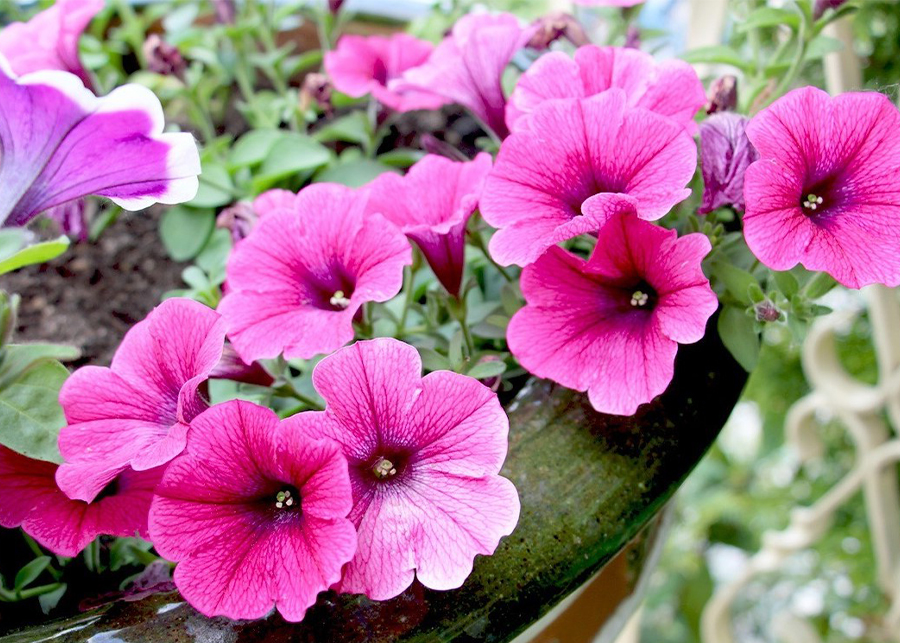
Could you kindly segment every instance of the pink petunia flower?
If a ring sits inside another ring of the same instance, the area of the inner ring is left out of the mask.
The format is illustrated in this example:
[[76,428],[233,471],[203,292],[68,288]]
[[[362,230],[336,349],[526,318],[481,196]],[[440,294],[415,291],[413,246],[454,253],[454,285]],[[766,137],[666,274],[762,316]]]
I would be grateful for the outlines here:
[[349,517],[357,527],[359,539],[358,552],[345,569],[339,587],[343,592],[362,593],[377,601],[403,593],[415,577],[428,588],[443,590],[459,587],[470,574],[475,554],[493,554],[501,537],[510,534],[518,521],[519,501],[514,484],[498,475],[507,451],[508,420],[495,394],[473,378],[441,370],[421,378],[421,361],[415,348],[391,338],[358,342],[322,360],[313,372],[313,383],[327,404],[325,412],[304,412],[286,419],[284,424],[310,435],[338,441],[349,462],[354,505]]
[[343,36],[335,49],[325,54],[324,66],[336,89],[353,97],[360,97],[370,94],[387,107],[402,112],[420,109],[437,109],[448,101],[444,98],[431,92],[412,89],[404,90],[391,89],[388,83],[401,77],[404,72],[425,63],[434,48],[432,44],[400,32],[389,37],[379,36],[366,37],[351,35]]
[[90,502],[120,473],[130,466],[136,470],[146,470],[165,464],[183,450],[190,421],[208,405],[198,391],[221,358],[225,336],[224,322],[216,312],[192,300],[168,299],[127,332],[109,367],[85,366],[73,373],[61,388],[60,399],[68,424],[60,432],[59,445],[64,461],[56,476],[62,490],[70,497]]
[[89,23],[104,6],[105,0],[57,0],[53,5],[37,14],[27,22],[10,24],[0,30],[0,55],[6,58],[11,69],[17,74],[22,75],[45,70],[55,70],[69,72],[79,77],[86,86],[90,86],[90,79],[79,59],[78,42]]
[[630,48],[587,45],[576,50],[573,58],[562,52],[551,52],[542,56],[520,77],[506,107],[506,123],[512,132],[520,131],[528,127],[528,115],[539,105],[548,100],[570,98],[586,98],[613,88],[619,88],[625,92],[627,105],[641,107],[672,118],[692,134],[698,129],[693,120],[695,115],[706,103],[704,88],[694,69],[688,63],[679,60],[657,61],[647,53]]
[[456,22],[450,35],[442,41],[424,64],[409,70],[389,86],[396,91],[420,90],[433,93],[467,108],[500,137],[504,137],[508,132],[504,119],[505,99],[501,81],[504,70],[516,52],[525,46],[537,30],[536,26],[522,27],[514,15],[507,13],[494,14],[468,14]]
[[347,463],[336,443],[309,439],[283,422],[271,410],[242,400],[216,405],[196,418],[185,451],[168,465],[149,512],[150,533],[158,553],[177,564],[173,581],[187,601],[206,616],[223,615],[233,619],[256,619],[265,615],[275,607],[287,621],[300,621],[319,593],[339,580],[342,567],[356,551],[356,533],[347,515],[353,505]]
[[897,286],[900,280],[900,111],[884,96],[875,92],[842,94],[834,99],[813,86],[794,90],[755,116],[747,127],[747,135],[761,157],[747,168],[744,183],[746,211],[743,218],[746,243],[763,264],[775,270],[787,270],[800,263],[811,271],[825,271],[846,287],[857,288],[874,283]]
[[404,177],[393,173],[384,173],[370,184],[369,212],[379,213],[396,225],[419,246],[435,274],[450,294],[458,296],[463,274],[466,224],[477,207],[485,179],[492,167],[492,157],[482,152],[472,162],[459,163],[436,155],[427,155],[410,168]]
[[57,464],[28,458],[0,445],[0,526],[8,528],[20,527],[42,545],[60,556],[75,556],[100,534],[128,537],[137,535],[147,538],[147,519],[153,492],[161,476],[161,468],[141,472],[127,470],[112,479],[104,488],[102,493],[91,503],[68,498],[58,487],[55,480]]
[[526,265],[535,261],[549,247],[579,235],[596,231],[618,207],[620,194],[632,198],[639,218],[657,220],[691,193],[686,187],[696,169],[697,153],[695,143],[682,126],[668,118],[639,107],[629,107],[624,90],[614,88],[587,99],[552,100],[541,105],[529,116],[530,128],[512,134],[502,145],[493,171],[488,177],[479,207],[486,222],[498,229],[490,241],[490,252],[497,263]]
[[758,158],[758,154],[751,144],[746,134],[747,117],[732,112],[716,112],[703,121],[700,126],[701,156],[701,168],[704,184],[703,199],[697,214],[705,214],[729,204],[739,211],[744,211],[744,201],[743,190],[745,173],[750,164]]
[[233,250],[227,265],[228,291],[218,309],[227,321],[229,339],[245,362],[283,355],[287,358],[308,358],[335,350],[354,338],[353,319],[365,302],[390,300],[402,287],[404,266],[412,264],[411,245],[397,228],[378,214],[366,214],[367,192],[322,182],[303,189],[295,198],[293,211],[280,207],[271,212],[262,213],[258,226]]
[[97,98],[73,74],[57,71],[43,71],[16,77],[0,56],[0,171],[0,225],[23,225],[44,211],[87,195],[107,196],[126,210],[139,210],[155,203],[179,203],[192,199],[198,190],[199,155],[192,136],[186,133],[163,133],[164,122],[161,104],[150,90],[134,84],[119,87],[105,97]]
[[629,214],[617,215],[599,230],[596,247],[588,262],[556,246],[522,272],[521,286],[527,305],[514,315],[506,332],[510,349],[525,369],[539,377],[548,378],[574,390],[587,391],[592,406],[602,413],[629,415],[664,391],[671,380],[678,343],[694,343],[703,337],[707,321],[717,308],[717,299],[701,269],[701,261],[711,248],[708,238],[701,234],[690,234],[678,239],[675,231],[662,228],[633,216]]

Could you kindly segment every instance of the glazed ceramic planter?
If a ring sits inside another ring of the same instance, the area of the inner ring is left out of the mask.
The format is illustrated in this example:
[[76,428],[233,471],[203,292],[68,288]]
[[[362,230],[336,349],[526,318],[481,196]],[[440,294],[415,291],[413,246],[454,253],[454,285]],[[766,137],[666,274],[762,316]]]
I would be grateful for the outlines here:
[[[194,611],[175,593],[160,594],[132,603],[122,603],[10,635],[3,642],[38,641],[63,631],[67,642],[118,640],[146,643],[313,641],[317,643],[374,643],[428,641],[510,641],[596,574],[651,522],[714,440],[738,398],[747,376],[719,342],[713,320],[708,337],[696,345],[680,347],[674,380],[666,393],[630,418],[601,415],[592,410],[585,397],[544,381],[532,381],[508,407],[511,428],[509,454],[502,473],[516,483],[523,508],[516,532],[503,540],[494,556],[476,558],[474,572],[460,590],[443,592],[429,590],[416,583],[398,598],[377,603],[358,596],[324,593],[301,624],[288,624],[276,615],[255,622],[235,622],[222,618],[207,619]],[[638,539],[635,560],[643,560],[647,548]]]

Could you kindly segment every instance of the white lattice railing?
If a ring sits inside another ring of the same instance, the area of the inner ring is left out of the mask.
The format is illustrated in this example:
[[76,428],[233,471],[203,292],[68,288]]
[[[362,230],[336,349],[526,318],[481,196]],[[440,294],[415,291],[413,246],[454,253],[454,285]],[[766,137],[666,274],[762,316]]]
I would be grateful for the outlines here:
[[[756,553],[738,578],[717,590],[702,614],[702,636],[704,643],[734,643],[730,608],[750,582],[762,574],[777,573],[787,558],[813,546],[826,534],[838,509],[862,493],[877,566],[874,580],[891,602],[884,630],[900,643],[900,486],[896,469],[900,458],[900,328],[900,303],[896,291],[875,285],[864,290],[879,369],[878,383],[867,386],[851,376],[842,365],[835,344],[841,329],[859,312],[838,312],[815,322],[803,347],[802,363],[812,391],[792,407],[786,419],[786,437],[804,461],[822,456],[823,447],[818,434],[820,417],[832,417],[847,429],[856,450],[855,466],[833,487],[811,506],[794,508],[787,529],[765,534],[762,549]],[[828,35],[842,40],[845,49],[829,56],[824,63],[828,88],[832,94],[861,87],[860,63],[853,51],[849,20],[830,25]],[[782,612],[771,622],[772,634],[785,643],[821,643],[820,637],[810,625],[789,612]]]

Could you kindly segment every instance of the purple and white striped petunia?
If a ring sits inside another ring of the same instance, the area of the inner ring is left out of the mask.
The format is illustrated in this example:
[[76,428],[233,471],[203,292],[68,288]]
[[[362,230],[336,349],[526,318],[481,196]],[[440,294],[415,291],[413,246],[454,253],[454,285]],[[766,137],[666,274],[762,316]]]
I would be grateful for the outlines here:
[[200,168],[199,155],[193,137],[187,133],[163,133],[164,121],[161,104],[150,90],[138,85],[125,85],[98,99],[76,76],[62,71],[41,71],[18,77],[11,70],[6,60],[0,57],[0,226],[23,225],[44,211],[88,195],[105,196],[127,210],[139,210],[155,203],[173,204],[190,200],[197,193]]

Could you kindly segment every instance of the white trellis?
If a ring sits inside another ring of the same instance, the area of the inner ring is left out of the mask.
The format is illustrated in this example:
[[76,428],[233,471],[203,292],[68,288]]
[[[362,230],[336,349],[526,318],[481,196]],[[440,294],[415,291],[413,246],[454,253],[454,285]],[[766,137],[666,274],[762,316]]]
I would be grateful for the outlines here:
[[[870,387],[853,378],[840,363],[835,342],[840,330],[856,313],[838,312],[815,322],[803,347],[802,362],[812,392],[792,406],[786,419],[786,435],[804,461],[819,457],[823,449],[817,432],[822,410],[842,424],[850,435],[856,450],[856,464],[837,484],[811,506],[794,508],[787,529],[765,534],[762,549],[754,555],[738,578],[717,590],[704,611],[701,624],[703,643],[732,643],[731,606],[748,584],[762,574],[777,573],[789,556],[811,547],[827,533],[836,512],[862,492],[866,505],[866,511],[877,567],[874,579],[892,603],[886,618],[886,630],[900,643],[900,488],[896,467],[900,458],[900,302],[895,291],[879,286],[872,286],[864,290],[879,369],[878,382]],[[825,67],[828,90],[834,94],[861,86],[860,64],[853,51],[850,22],[842,21],[829,26],[829,35],[842,40],[845,49],[827,57]],[[772,633],[784,643],[820,643],[821,639],[811,626],[787,611],[773,620]]]

